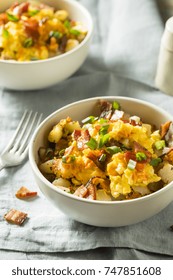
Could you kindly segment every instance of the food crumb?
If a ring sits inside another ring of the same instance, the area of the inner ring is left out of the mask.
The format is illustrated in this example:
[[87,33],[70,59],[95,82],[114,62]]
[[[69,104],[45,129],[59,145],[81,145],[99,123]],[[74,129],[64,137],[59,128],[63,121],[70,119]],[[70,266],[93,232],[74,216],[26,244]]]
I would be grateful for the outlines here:
[[15,209],[12,209],[4,215],[4,219],[8,222],[14,224],[19,225],[19,226],[23,224],[27,217],[27,213],[25,213]]
[[31,198],[37,196],[37,192],[30,191],[30,190],[23,186],[15,193],[17,194],[15,194],[17,198],[22,199],[26,199]]

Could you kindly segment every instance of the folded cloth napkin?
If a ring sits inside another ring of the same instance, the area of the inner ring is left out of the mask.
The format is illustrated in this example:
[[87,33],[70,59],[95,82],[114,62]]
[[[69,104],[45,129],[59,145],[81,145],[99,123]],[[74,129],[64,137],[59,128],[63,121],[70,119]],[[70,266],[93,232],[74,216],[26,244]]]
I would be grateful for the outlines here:
[[[165,95],[154,88],[154,79],[161,35],[164,29],[154,0],[112,0],[108,1],[98,0],[80,0],[86,6],[92,14],[95,22],[95,29],[90,53],[85,63],[75,75],[67,80],[51,88],[39,91],[23,92],[11,91],[7,89],[0,89],[0,152],[12,135],[25,108],[41,112],[46,116],[62,106],[77,100],[95,96],[104,96],[112,95],[129,96],[149,101],[165,109],[171,113],[173,97]],[[145,221],[134,225],[116,228],[103,228],[86,225],[72,220],[51,205],[38,189],[33,176],[28,160],[23,165],[2,170],[0,174],[0,249],[27,252],[59,252],[82,251],[102,247],[131,248],[161,254],[173,255],[172,239],[173,235],[169,228],[173,223],[172,213],[173,209],[173,203],[160,213]],[[28,213],[28,220],[20,227],[9,224],[2,218],[11,207]],[[30,201],[23,201],[16,198],[15,193],[22,185],[34,191],[38,191],[38,197]]]

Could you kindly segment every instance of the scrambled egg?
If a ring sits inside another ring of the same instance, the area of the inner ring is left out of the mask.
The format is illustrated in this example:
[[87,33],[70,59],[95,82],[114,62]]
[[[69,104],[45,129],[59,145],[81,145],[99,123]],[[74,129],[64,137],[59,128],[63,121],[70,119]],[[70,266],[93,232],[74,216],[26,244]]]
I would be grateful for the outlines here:
[[119,120],[114,123],[111,124],[110,129],[110,137],[116,140],[126,144],[128,143],[128,146],[131,146],[134,141],[138,142],[140,144],[144,147],[151,152],[153,151],[152,147],[153,143],[153,139],[148,136],[148,132],[145,126],[134,126],[128,123],[125,123],[121,120]]
[[[48,167],[45,166],[46,160],[42,158],[40,166],[41,171],[45,174],[50,172],[50,163],[51,165],[51,171],[55,176],[56,183],[58,178],[69,181],[70,185],[68,192],[81,197],[102,200],[116,200],[131,199],[150,194],[155,189],[159,189],[163,184],[161,176],[163,172],[158,172],[163,165],[163,160],[160,156],[166,144],[165,140],[161,136],[160,130],[154,130],[154,126],[142,122],[139,117],[132,117],[119,110],[112,108],[111,104],[107,103],[107,108],[101,112],[100,117],[90,116],[83,120],[81,126],[78,121],[74,121],[70,118],[62,119],[58,124],[53,127],[48,136],[48,141],[55,144],[53,151],[53,161],[48,161]],[[169,163],[172,159],[172,154],[169,154]],[[168,156],[164,159],[168,160]]]
[[85,37],[87,33],[87,30],[82,23],[70,19],[67,10],[59,10],[55,11],[53,7],[34,1],[28,1],[20,4],[16,2],[8,9],[3,13],[0,14],[0,59],[7,60],[27,61],[45,59],[68,52],[77,46]]

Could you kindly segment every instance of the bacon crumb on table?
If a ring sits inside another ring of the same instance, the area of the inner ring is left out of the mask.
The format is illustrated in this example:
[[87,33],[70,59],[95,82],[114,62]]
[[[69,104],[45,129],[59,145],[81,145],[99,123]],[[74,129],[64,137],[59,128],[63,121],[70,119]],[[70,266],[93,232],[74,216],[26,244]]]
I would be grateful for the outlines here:
[[27,217],[27,213],[25,213],[15,209],[12,209],[4,215],[4,219],[8,222],[14,224],[19,225],[19,226],[23,224]]
[[37,192],[33,192],[27,189],[27,188],[23,186],[15,193],[17,194],[15,194],[17,198],[22,199],[26,199],[31,198],[37,196]]

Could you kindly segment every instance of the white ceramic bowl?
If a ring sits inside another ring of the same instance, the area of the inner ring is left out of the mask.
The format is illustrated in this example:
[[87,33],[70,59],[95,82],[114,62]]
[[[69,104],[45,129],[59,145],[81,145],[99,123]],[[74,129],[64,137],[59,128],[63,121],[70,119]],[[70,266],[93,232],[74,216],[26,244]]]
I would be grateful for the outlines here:
[[[90,14],[85,7],[82,6],[79,2],[71,0],[40,0],[40,2],[45,3],[56,8],[64,9],[68,11],[71,18],[83,22],[88,30],[88,32],[85,38],[77,47],[70,51],[59,56],[43,60],[24,62],[15,61],[9,60],[0,60],[0,86],[8,88],[14,90],[33,90],[45,88],[53,85],[66,79],[78,70],[86,58],[88,53],[93,29],[93,23]],[[5,9],[13,2],[8,0],[7,3],[0,4],[0,10]]]
[[90,225],[106,227],[115,227],[128,225],[145,220],[156,214],[167,206],[173,199],[173,183],[171,183],[162,189],[154,193],[144,197],[126,201],[113,201],[109,202],[101,201],[91,201],[77,197],[62,191],[55,187],[42,175],[37,166],[38,158],[38,149],[46,144],[46,141],[48,133],[57,122],[61,119],[69,116],[74,120],[83,120],[86,116],[97,114],[97,110],[96,105],[100,99],[111,101],[115,100],[119,102],[124,110],[130,114],[139,116],[148,123],[154,123],[159,128],[160,124],[172,119],[172,116],[158,107],[146,102],[131,98],[113,96],[107,97],[101,96],[103,97],[96,97],[79,101],[66,106],[56,111],[44,120],[36,131],[32,139],[29,151],[29,157],[31,166],[37,183],[40,189],[49,200],[58,208],[68,216],[76,220]]

